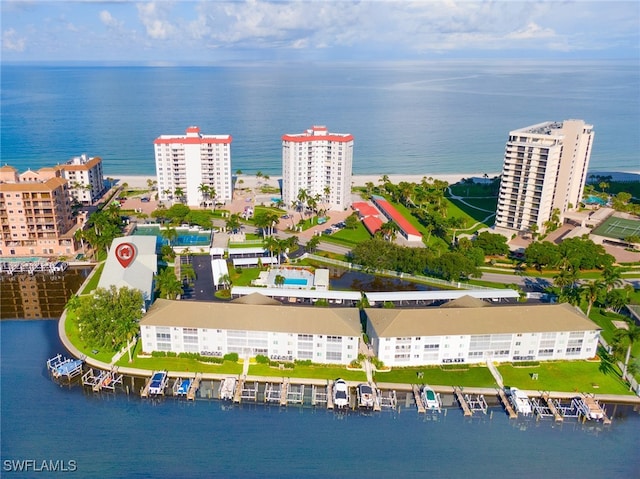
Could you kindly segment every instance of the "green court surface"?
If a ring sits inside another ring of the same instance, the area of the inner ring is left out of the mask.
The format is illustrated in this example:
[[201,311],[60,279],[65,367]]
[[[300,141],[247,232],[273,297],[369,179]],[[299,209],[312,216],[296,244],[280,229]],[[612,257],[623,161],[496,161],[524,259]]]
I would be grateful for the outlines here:
[[612,216],[600,224],[597,228],[593,230],[593,234],[612,238],[621,239],[634,235],[636,236],[640,236],[640,220],[626,219]]

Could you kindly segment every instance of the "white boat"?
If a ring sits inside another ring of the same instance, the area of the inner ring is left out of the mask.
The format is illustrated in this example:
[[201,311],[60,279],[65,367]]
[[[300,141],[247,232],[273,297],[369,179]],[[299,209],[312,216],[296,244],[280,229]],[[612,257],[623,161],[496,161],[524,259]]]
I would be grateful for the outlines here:
[[422,389],[421,394],[421,398],[423,402],[424,407],[428,410],[435,410],[439,411],[441,408],[441,403],[439,395],[429,386],[425,385]]
[[510,390],[510,400],[513,406],[517,413],[525,415],[528,415],[532,413],[532,407],[529,399],[527,395],[523,392],[517,388],[512,387]]
[[349,404],[349,400],[348,387],[346,383],[343,379],[337,379],[334,383],[333,392],[333,396],[334,406],[340,409],[348,408]]
[[168,379],[166,371],[158,371],[160,372],[155,372],[151,379],[149,387],[149,394],[153,395],[157,395],[164,394],[164,390],[166,386]]
[[219,398],[222,400],[233,400],[237,380],[236,377],[228,377],[223,380],[220,386]]
[[374,404],[374,400],[373,391],[370,385],[362,383],[358,385],[357,390],[358,407],[362,408],[373,408]]

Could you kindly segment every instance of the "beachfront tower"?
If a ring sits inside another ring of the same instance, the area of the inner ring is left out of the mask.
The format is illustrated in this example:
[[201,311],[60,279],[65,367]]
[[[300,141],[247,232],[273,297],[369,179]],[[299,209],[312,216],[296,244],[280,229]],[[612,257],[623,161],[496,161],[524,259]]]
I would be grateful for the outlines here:
[[[221,204],[232,199],[231,154],[230,150],[232,139],[231,135],[203,135],[197,126],[192,126],[186,129],[186,135],[163,135],[154,140],[154,144],[159,200],[168,201],[182,202],[190,206],[203,206],[214,201]],[[203,186],[215,189],[215,195],[210,198]],[[176,190],[183,193],[178,197]]]
[[351,205],[351,184],[353,153],[353,138],[352,134],[336,133],[329,133],[325,126],[314,126],[300,134],[286,134],[282,136],[283,182],[283,201],[288,206],[297,201],[299,192],[304,189],[308,197],[317,198],[317,207],[337,210],[343,210]]
[[547,224],[556,213],[561,222],[563,213],[578,206],[583,194],[594,136],[593,126],[585,124],[583,120],[567,120],[563,122],[547,122],[511,131],[506,145],[495,225],[496,231],[509,235],[522,232],[530,231],[532,225],[537,225],[537,231],[541,233],[546,230]]

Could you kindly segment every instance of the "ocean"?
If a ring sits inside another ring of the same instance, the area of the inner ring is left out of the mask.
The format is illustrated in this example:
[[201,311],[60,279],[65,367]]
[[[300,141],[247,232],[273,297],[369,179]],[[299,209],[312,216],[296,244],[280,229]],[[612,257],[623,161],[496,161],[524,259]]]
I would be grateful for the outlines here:
[[248,173],[281,174],[281,136],[286,133],[300,133],[314,125],[325,125],[332,131],[355,135],[353,174],[449,174],[501,172],[504,148],[509,131],[544,121],[577,118],[594,125],[595,137],[591,162],[591,172],[639,170],[640,71],[637,62],[576,62],[451,61],[440,62],[377,64],[259,64],[247,66],[202,67],[131,67],[2,65],[1,88],[1,161],[22,170],[57,164],[83,153],[103,158],[106,175],[155,175],[153,140],[161,134],[183,134],[188,126],[197,125],[207,134],[232,134],[232,169]]
[[436,416],[419,415],[413,407],[367,415],[352,413],[341,415],[321,409],[243,404],[231,407],[216,400],[179,401],[169,397],[157,402],[123,394],[95,394],[55,383],[47,375],[45,360],[64,350],[57,337],[57,321],[33,321],[3,321],[0,341],[2,429],[1,441],[2,477],[60,477],[64,473],[10,472],[20,461],[31,460],[42,470],[42,461],[75,470],[70,477],[95,478],[324,478],[366,477],[375,478],[486,478],[512,474],[520,478],[637,478],[640,473],[640,412],[627,406],[606,405],[614,420],[610,426],[572,420],[558,425],[549,420],[509,420],[500,407],[491,407],[489,415],[466,420],[458,407]]

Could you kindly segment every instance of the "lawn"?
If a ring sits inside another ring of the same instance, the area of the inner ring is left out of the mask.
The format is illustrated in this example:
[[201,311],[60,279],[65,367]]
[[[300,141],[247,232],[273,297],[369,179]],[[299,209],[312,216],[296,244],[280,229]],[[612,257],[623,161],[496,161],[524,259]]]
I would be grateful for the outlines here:
[[[493,223],[493,217],[488,219],[486,223],[482,223],[492,212],[490,211],[483,211],[472,207],[458,200],[446,198],[449,204],[447,209],[449,217],[453,216],[462,217],[465,219],[465,228],[471,228],[475,223],[480,222],[481,224],[476,227],[472,231],[485,227],[491,226]],[[464,199],[468,202],[483,209],[492,210],[495,214],[495,209],[497,204],[494,200],[480,199]],[[469,231],[464,231],[468,233]]]
[[329,242],[352,247],[360,243],[371,239],[371,235],[360,221],[355,229],[350,229],[344,228],[330,235],[323,235],[321,240]]
[[[424,383],[436,385],[474,387],[498,387],[488,368],[479,366],[469,366],[468,369],[458,371],[454,370],[444,370],[437,366],[426,366],[420,367],[394,368],[387,372],[383,372],[379,371],[375,373],[375,382],[411,384]],[[418,379],[418,373],[423,373],[423,377]]]
[[81,295],[87,294],[96,289],[100,279],[103,270],[106,263],[103,262],[97,266],[95,271],[93,275],[82,292]]
[[261,270],[262,269],[255,267],[257,268],[241,268],[237,270],[233,268],[229,268],[229,273],[232,284],[236,286],[251,286],[251,281],[257,279]]
[[[67,314],[65,322],[65,331],[68,338],[72,344],[87,356],[106,363],[110,363],[116,351],[103,351],[102,348],[98,348],[84,343],[80,338],[76,322],[74,321],[75,317],[75,313],[67,309]],[[97,350],[97,353],[93,353],[92,350]]]
[[320,379],[334,380],[340,378],[351,381],[366,381],[366,375],[364,371],[352,371],[343,366],[324,365],[322,366],[315,365],[307,366],[295,364],[294,369],[283,369],[273,368],[264,364],[251,364],[248,374],[256,376],[289,377],[294,377]]
[[[605,394],[631,394],[628,387],[616,373],[603,374],[599,369],[600,361],[559,361],[555,362],[542,362],[538,367],[514,367],[510,364],[504,364],[497,367],[502,376],[505,386],[515,386],[522,389],[549,391],[579,392]],[[539,375],[537,380],[532,379],[533,372]]]
[[136,356],[131,364],[128,359],[128,355],[124,355],[116,364],[123,367],[130,367],[154,371],[161,370],[188,372],[217,373],[223,374],[238,375],[242,373],[243,367],[242,363],[226,361],[222,364],[217,364],[201,362],[193,359],[173,357],[157,358],[152,357],[148,358],[140,358]]

